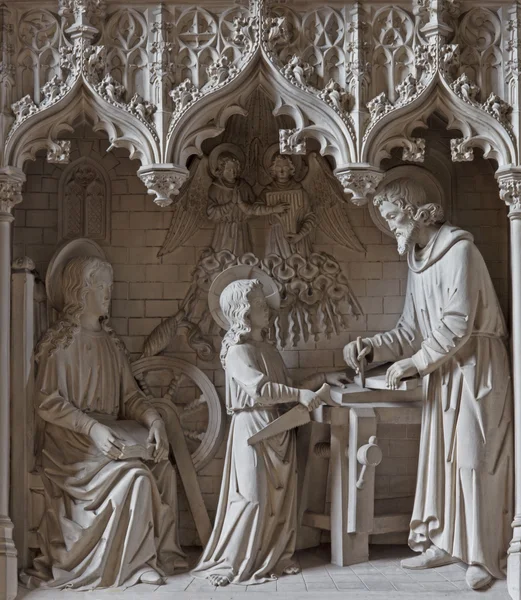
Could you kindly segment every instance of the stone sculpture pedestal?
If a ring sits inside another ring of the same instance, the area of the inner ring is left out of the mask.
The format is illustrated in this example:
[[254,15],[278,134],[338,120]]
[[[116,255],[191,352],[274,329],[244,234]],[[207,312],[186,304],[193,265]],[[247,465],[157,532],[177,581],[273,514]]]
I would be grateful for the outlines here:
[[[331,562],[340,567],[367,561],[369,556],[369,535],[409,531],[409,514],[391,514],[374,517],[374,496],[375,466],[381,461],[381,453],[377,447],[377,424],[419,424],[421,420],[422,385],[413,390],[404,391],[372,390],[364,389],[355,384],[350,384],[341,390],[333,388],[331,394],[334,401],[339,403],[338,407],[322,406],[312,413],[313,424],[302,429],[299,433],[299,472],[304,474],[299,481],[299,525],[298,548],[312,547],[319,544],[321,530],[329,530],[331,534]],[[324,514],[325,493],[327,485],[328,471],[323,462],[327,457],[331,460],[330,469],[331,509],[329,514]]]

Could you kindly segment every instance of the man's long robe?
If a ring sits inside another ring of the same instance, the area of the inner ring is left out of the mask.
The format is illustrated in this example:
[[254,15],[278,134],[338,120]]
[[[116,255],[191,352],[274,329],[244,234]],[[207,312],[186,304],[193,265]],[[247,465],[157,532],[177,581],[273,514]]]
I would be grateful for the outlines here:
[[470,234],[449,224],[444,224],[434,239],[424,249],[412,248],[408,255],[409,275],[404,311],[395,329],[368,339],[373,346],[373,361],[394,361],[411,357],[424,381],[424,395],[418,477],[409,541],[412,550],[423,551],[432,543],[465,563],[483,565],[496,579],[505,577],[506,553],[510,538],[513,507],[513,434],[511,381],[508,355],[505,344],[506,330],[502,313],[485,263]]

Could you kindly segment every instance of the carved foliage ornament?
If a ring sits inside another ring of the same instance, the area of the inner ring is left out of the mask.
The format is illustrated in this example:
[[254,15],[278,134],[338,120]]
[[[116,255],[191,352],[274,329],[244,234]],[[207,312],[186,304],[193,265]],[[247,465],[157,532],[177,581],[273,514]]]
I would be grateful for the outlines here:
[[366,204],[369,198],[374,195],[379,184],[383,177],[383,173],[375,171],[363,170],[358,171],[352,170],[347,170],[343,172],[336,172],[335,174],[343,187],[344,193],[352,195],[351,200],[355,205],[360,206]]
[[71,145],[71,140],[57,140],[50,143],[47,154],[47,160],[49,163],[60,164],[68,164],[70,159]]
[[22,201],[22,181],[6,180],[0,175],[0,216],[3,214],[11,214],[13,208]]
[[501,174],[497,177],[500,193],[500,197],[509,207],[509,216],[512,218],[521,218],[521,173],[515,172]]
[[155,169],[152,167],[138,170],[139,176],[147,188],[149,194],[155,195],[154,202],[163,208],[173,203],[172,197],[179,194],[181,187],[188,177],[188,172],[185,173],[171,169]]

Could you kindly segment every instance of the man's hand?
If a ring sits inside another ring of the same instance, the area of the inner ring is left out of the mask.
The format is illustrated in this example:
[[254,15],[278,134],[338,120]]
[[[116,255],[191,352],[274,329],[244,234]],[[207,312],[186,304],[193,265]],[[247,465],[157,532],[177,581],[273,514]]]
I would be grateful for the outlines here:
[[347,376],[345,372],[330,372],[325,374],[325,382],[331,386],[343,388],[344,387],[351,382]]
[[169,443],[164,423],[161,419],[157,419],[150,425],[149,434],[146,442],[155,444],[155,449],[153,457],[155,462],[160,462],[168,458],[169,450]]
[[358,342],[354,341],[348,344],[344,347],[343,354],[344,359],[347,365],[356,371],[358,374],[360,370],[360,362],[365,359],[372,351],[372,347],[362,341],[363,346],[361,352],[358,354],[357,343]]
[[400,381],[405,378],[418,374],[418,371],[413,361],[408,358],[396,362],[386,371],[386,385],[388,389],[395,390],[399,387]]
[[90,430],[90,437],[98,449],[106,456],[114,460],[118,459],[121,453],[123,445],[123,441],[108,427],[100,423],[95,423]]

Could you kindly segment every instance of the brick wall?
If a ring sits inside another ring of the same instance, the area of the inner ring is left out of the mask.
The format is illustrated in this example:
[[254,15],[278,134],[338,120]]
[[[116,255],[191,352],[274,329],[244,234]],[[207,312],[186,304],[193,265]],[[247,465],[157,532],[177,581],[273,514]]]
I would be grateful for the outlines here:
[[[156,206],[136,174],[139,163],[129,159],[126,151],[116,149],[107,154],[108,142],[87,131],[82,131],[73,142],[72,161],[81,156],[88,156],[102,165],[108,173],[112,188],[111,231],[110,242],[104,246],[109,261],[113,264],[115,281],[112,308],[112,324],[134,358],[139,356],[146,337],[161,320],[175,313],[188,288],[199,251],[211,241],[212,229],[206,225],[197,232],[187,245],[160,259],[156,257],[169,227],[172,211]],[[367,208],[349,207],[352,227],[368,250],[364,258],[331,243],[323,234],[317,234],[318,249],[333,254],[341,264],[365,313],[358,320],[350,318],[351,330],[327,340],[299,344],[298,349],[283,352],[283,358],[296,378],[321,370],[343,369],[342,347],[358,335],[367,335],[393,327],[401,312],[407,276],[407,263],[396,252],[394,240],[379,231],[373,223]],[[474,162],[455,165],[453,222],[472,231],[492,273],[504,309],[508,309],[508,250],[506,210],[499,200],[491,166],[482,158]],[[23,203],[15,210],[14,257],[26,255],[34,259],[42,277],[57,244],[58,207],[57,200],[58,182],[64,167],[48,164],[42,156],[27,164],[27,179]],[[384,453],[384,460],[378,468],[376,485],[377,511],[384,512],[396,505],[408,507],[412,501],[418,448],[418,427],[401,426],[380,426],[378,434]],[[211,514],[216,510],[225,449],[223,444],[215,458],[199,475],[202,492]],[[223,399],[223,374],[218,358],[212,362],[202,362],[181,338],[175,340],[173,355],[196,364],[210,377]],[[182,544],[196,543],[195,531],[180,484]],[[265,232],[264,222],[259,219],[252,222],[254,242],[261,253]]]

